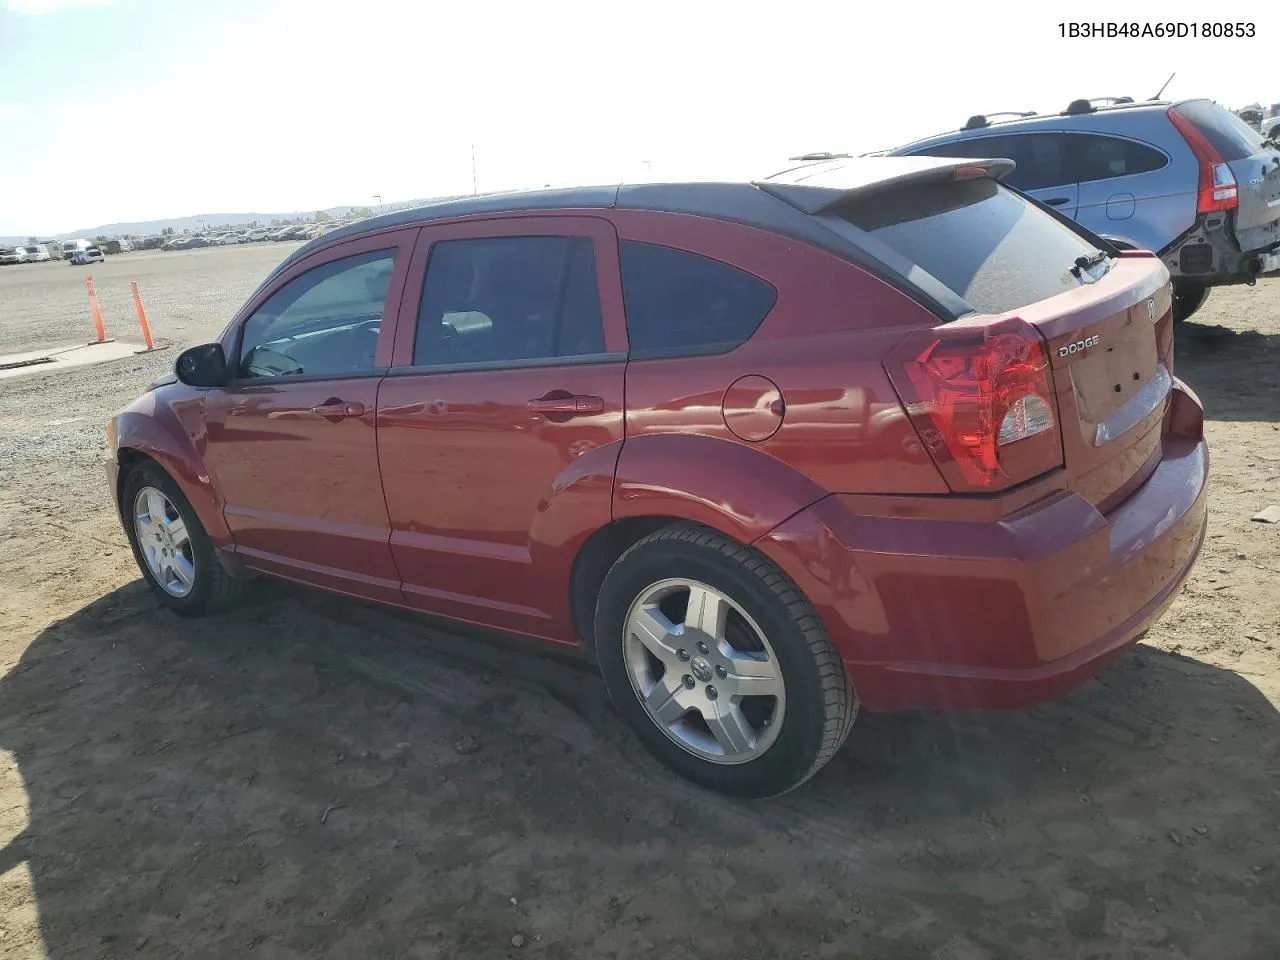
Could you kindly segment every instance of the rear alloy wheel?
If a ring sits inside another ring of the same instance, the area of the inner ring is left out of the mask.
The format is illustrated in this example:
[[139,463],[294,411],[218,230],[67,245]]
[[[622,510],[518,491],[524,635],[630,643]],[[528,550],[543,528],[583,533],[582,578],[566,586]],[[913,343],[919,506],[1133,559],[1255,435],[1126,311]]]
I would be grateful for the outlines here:
[[121,499],[127,536],[142,574],[159,600],[178,614],[192,616],[213,613],[232,603],[243,591],[246,582],[232,576],[217,558],[212,543],[191,506],[176,483],[156,464],[147,462],[132,468],[125,479]]
[[651,753],[682,776],[711,789],[742,796],[766,797],[796,788],[820,769],[844,742],[857,711],[857,702],[842,663],[809,604],[784,574],[761,555],[708,529],[682,524],[662,529],[632,546],[612,567],[604,582],[596,612],[596,647],[601,669],[614,703]]
[[[762,631],[741,608],[716,588],[696,581],[672,579],[656,582],[633,602],[624,626],[624,654],[633,691],[653,723],[689,753],[713,763],[734,764],[748,762],[765,753],[773,743],[785,717],[785,687],[776,655]],[[663,609],[672,611],[681,622],[672,621]]]

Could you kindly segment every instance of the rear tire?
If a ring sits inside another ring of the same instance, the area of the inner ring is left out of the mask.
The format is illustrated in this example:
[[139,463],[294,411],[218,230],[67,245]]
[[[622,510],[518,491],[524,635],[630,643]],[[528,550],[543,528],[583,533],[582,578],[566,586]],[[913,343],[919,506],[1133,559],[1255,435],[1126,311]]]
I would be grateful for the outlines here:
[[631,546],[612,567],[602,585],[595,618],[596,652],[605,683],[618,710],[647,749],[676,773],[706,788],[742,797],[771,797],[797,788],[826,764],[846,740],[859,706],[844,666],[810,604],[784,573],[760,554],[708,529],[681,523],[658,531]]
[[1179,285],[1174,288],[1172,311],[1174,324],[1180,324],[1197,312],[1207,299],[1210,288],[1206,286]]
[[186,497],[170,476],[155,463],[141,463],[130,470],[123,485],[121,502],[125,528],[137,565],[152,591],[163,604],[181,616],[208,615],[222,610],[240,598],[248,583],[232,576],[218,559],[211,541]]

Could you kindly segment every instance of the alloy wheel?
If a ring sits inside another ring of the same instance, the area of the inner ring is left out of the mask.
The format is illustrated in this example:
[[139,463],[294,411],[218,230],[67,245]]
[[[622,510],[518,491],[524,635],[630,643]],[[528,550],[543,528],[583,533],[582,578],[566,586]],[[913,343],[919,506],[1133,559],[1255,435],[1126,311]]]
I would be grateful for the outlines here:
[[648,586],[631,605],[624,624],[624,659],[632,687],[651,720],[674,742],[698,758],[721,764],[742,764],[760,756],[771,747],[782,725],[786,704],[786,690],[779,662],[763,631],[745,611],[722,592],[700,581],[668,578]]
[[193,548],[185,522],[172,501],[160,490],[152,486],[141,487],[134,500],[133,519],[137,544],[150,573],[164,591],[176,599],[188,595],[195,584],[195,570]]

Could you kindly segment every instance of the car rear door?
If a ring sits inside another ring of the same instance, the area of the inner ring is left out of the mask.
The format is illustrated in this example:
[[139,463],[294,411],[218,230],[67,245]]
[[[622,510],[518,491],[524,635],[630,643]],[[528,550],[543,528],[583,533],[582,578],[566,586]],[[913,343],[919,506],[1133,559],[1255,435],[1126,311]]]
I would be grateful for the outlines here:
[[208,436],[206,462],[224,499],[224,514],[239,556],[250,566],[291,578],[378,600],[400,601],[399,578],[388,545],[390,528],[379,476],[375,422],[379,381],[390,364],[394,312],[400,300],[417,230],[400,230],[338,244],[299,261],[253,299],[223,341],[234,370],[228,386],[208,392],[205,404]]
[[917,150],[913,155],[948,157],[997,158],[1014,160],[1016,167],[1005,179],[1007,183],[1029,194],[1067,217],[1076,218],[1079,195],[1079,187],[1069,169],[1065,152],[1066,147],[1063,134],[1050,131],[1027,131],[968,138]]
[[379,396],[378,437],[382,484],[391,525],[391,551],[403,579],[404,601],[424,611],[528,635],[559,640],[571,635],[567,585],[574,557],[586,536],[610,522],[613,477],[624,434],[623,405],[626,347],[616,234],[609,221],[589,217],[529,216],[425,226],[408,279],[391,369]]

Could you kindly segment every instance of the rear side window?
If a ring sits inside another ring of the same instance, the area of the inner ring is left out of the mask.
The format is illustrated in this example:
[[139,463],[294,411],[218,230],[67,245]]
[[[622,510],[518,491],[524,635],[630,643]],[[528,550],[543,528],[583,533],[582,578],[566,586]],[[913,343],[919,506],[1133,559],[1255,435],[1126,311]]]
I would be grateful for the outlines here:
[[1072,134],[1067,137],[1070,172],[1073,180],[1080,182],[1101,180],[1144,173],[1159,170],[1167,164],[1167,159],[1163,153],[1148,146],[1130,140],[1107,136],[1086,134]]
[[592,241],[588,237],[522,236],[439,241],[432,246],[420,311],[413,358],[415,365],[494,363],[590,355],[604,352],[603,324]]
[[1077,287],[1080,281],[1070,272],[1077,258],[1093,256],[1100,251],[1084,238],[1015,193],[986,178],[958,182],[943,181],[855,197],[835,212],[938,280],[977,311],[991,314],[1009,311]]
[[953,158],[999,158],[1013,160],[1017,167],[1005,179],[1012,186],[1025,191],[1048,188],[1072,182],[1064,154],[1064,136],[1057,133],[1027,133],[965,139],[938,145],[919,150],[915,155],[935,156]]
[[1236,116],[1220,106],[1208,100],[1197,100],[1181,104],[1173,109],[1192,123],[1218,152],[1224,161],[1229,162],[1243,159],[1259,151],[1262,144],[1261,136]]
[[728,352],[749,338],[774,306],[777,294],[773,286],[758,277],[711,258],[673,248],[634,241],[623,241],[620,245],[621,271],[629,342],[632,356]]

